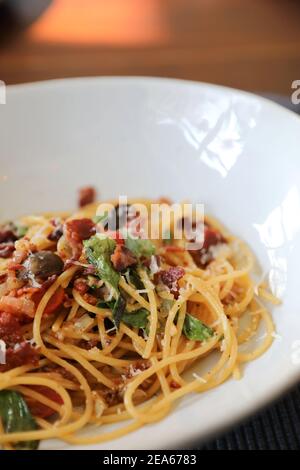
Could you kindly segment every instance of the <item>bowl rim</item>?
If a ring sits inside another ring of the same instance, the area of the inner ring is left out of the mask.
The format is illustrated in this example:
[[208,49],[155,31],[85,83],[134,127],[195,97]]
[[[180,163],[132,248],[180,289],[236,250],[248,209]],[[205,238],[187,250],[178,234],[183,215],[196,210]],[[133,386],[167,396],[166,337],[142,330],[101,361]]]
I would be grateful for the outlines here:
[[186,86],[191,85],[196,87],[209,88],[221,91],[234,93],[240,95],[240,96],[245,95],[251,98],[259,99],[267,105],[272,107],[285,113],[300,123],[300,115],[267,97],[260,95],[250,91],[209,82],[177,78],[173,78],[157,76],[131,75],[117,76],[119,75],[106,75],[104,76],[80,76],[61,78],[57,78],[33,81],[6,85],[6,87],[9,92],[20,92],[30,90],[36,87],[51,88],[66,84],[71,86],[79,84],[80,82],[89,83],[97,82],[105,84],[105,82],[110,83],[126,82],[128,83],[141,82],[166,83],[164,84],[171,83]]
[[[167,85],[170,84],[176,84],[183,87],[190,86],[199,87],[203,89],[210,89],[232,94],[258,100],[270,109],[270,111],[278,112],[290,120],[292,119],[300,125],[300,116],[293,111],[263,96],[244,90],[211,83],[177,78],[137,76],[89,76],[51,79],[17,84],[6,85],[7,91],[7,104],[9,101],[9,96],[11,93],[15,95],[28,92],[34,92],[36,88],[44,90],[51,90],[66,86],[75,86],[94,83],[99,83],[99,86],[107,84],[147,84],[151,83]],[[268,405],[272,405],[273,402],[293,388],[299,382],[300,376],[299,368],[291,369],[288,375],[283,382],[277,384],[276,389],[263,393],[259,398],[254,401],[245,403],[245,410],[233,411],[232,415],[226,419],[225,423],[214,424],[209,425],[205,436],[198,436],[199,431],[195,428],[185,429],[184,437],[178,439],[174,436],[170,445],[170,438],[169,443],[165,448],[174,449],[179,446],[187,448],[198,439],[197,445],[199,445],[199,441],[203,442],[227,430],[237,423],[241,422],[260,411]],[[79,446],[71,446],[66,444],[63,448],[64,450],[81,448]],[[91,447],[96,448],[97,444]],[[172,412],[176,413],[176,409]]]

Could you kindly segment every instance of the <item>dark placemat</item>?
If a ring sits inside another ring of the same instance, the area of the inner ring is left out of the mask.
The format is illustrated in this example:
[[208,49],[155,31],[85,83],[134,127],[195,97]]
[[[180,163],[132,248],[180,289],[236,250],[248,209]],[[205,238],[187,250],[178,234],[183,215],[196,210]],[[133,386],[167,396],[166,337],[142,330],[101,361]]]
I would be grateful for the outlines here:
[[[195,447],[198,450],[300,450],[300,384],[297,387],[274,404],[256,415],[242,424],[236,427],[231,431],[204,445]],[[289,98],[283,96],[271,94],[262,95],[275,101],[300,115],[300,105],[296,105],[292,104]]]
[[197,447],[200,450],[300,450],[300,385],[270,407],[259,413],[241,425],[238,426],[231,431],[204,445]]

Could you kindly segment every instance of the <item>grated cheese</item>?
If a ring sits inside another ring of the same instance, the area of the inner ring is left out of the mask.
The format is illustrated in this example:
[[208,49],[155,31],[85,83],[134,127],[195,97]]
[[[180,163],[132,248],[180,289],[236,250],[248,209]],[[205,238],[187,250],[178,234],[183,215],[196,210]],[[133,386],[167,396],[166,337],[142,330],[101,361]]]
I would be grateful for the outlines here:
[[151,257],[150,266],[150,270],[151,274],[155,274],[160,271],[160,269],[158,265],[156,256],[152,255]]
[[0,364],[6,364],[6,343],[2,340],[0,340]]
[[194,373],[192,374],[195,379],[203,383],[207,383],[207,380],[200,376],[196,373]]
[[87,329],[94,323],[94,319],[92,318],[87,314],[84,314],[74,325],[75,329],[78,329],[82,331]]

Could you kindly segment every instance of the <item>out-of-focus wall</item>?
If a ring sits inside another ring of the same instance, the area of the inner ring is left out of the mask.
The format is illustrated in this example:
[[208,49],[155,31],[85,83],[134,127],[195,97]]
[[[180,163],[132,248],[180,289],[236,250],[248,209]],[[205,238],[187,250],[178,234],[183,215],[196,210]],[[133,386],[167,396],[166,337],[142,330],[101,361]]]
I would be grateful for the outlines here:
[[25,31],[13,34],[9,41],[0,43],[0,79],[8,83],[16,83],[62,77],[96,75],[152,75],[184,78],[212,82],[250,90],[278,92],[290,94],[291,81],[300,78],[300,2],[289,0],[53,0],[51,5],[39,19]]

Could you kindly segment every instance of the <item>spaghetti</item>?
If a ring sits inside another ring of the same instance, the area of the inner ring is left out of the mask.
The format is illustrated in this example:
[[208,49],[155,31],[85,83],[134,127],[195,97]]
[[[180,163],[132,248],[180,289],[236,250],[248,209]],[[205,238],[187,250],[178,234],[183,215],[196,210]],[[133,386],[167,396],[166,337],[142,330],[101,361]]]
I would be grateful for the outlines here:
[[[189,393],[206,391],[219,385],[232,376],[239,379],[244,364],[257,358],[269,348],[273,340],[274,324],[264,302],[278,303],[265,284],[256,286],[251,276],[254,260],[253,254],[243,242],[230,234],[215,220],[206,217],[203,225],[204,239],[202,246],[194,250],[187,248],[187,239],[173,239],[174,228],[180,221],[170,218],[168,238],[162,235],[157,240],[150,240],[128,230],[131,221],[139,216],[127,218],[126,226],[115,225],[114,230],[108,228],[109,213],[96,217],[97,204],[83,206],[77,214],[49,214],[25,217],[0,228],[0,445],[3,449],[36,448],[39,440],[59,438],[69,443],[88,444],[104,442],[121,436],[149,423],[160,420],[169,413],[174,402]],[[13,409],[13,400],[21,400],[27,420],[23,427],[17,414],[13,415],[15,421],[9,421],[7,414],[8,402]],[[116,210],[126,212],[138,202],[149,208],[152,201],[138,200]],[[79,432],[89,424],[94,432],[88,436]],[[119,423],[113,431],[106,431],[105,424]],[[205,359],[209,354],[214,360],[207,367]],[[194,371],[201,367],[201,376]]]

